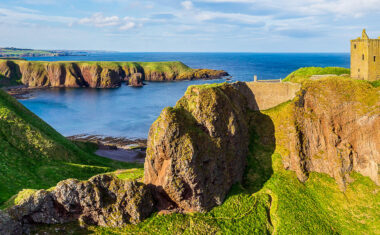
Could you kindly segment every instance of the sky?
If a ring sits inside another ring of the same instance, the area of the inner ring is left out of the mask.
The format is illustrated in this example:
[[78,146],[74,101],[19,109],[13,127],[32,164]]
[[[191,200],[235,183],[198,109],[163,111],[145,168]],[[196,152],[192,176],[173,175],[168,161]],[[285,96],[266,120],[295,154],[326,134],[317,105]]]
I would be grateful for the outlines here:
[[0,47],[12,47],[44,49],[95,50],[103,50],[129,52],[349,52],[349,40],[359,37],[365,27],[369,36],[375,38],[380,37],[380,0],[185,0],[0,0]]

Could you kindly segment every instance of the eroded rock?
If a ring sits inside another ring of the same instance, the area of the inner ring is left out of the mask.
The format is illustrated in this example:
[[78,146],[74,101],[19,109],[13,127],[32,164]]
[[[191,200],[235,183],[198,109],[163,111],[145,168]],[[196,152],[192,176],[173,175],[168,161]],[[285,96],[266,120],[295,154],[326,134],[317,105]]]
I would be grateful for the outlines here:
[[341,78],[332,78],[321,81],[310,82],[304,85],[298,99],[294,105],[294,134],[289,136],[289,145],[290,155],[284,158],[284,166],[297,172],[298,178],[302,181],[306,180],[310,171],[326,173],[335,178],[339,185],[344,189],[346,184],[350,182],[350,173],[355,171],[371,178],[375,183],[379,185],[378,170],[378,164],[380,164],[380,102],[378,90],[367,84]]
[[136,73],[132,74],[128,81],[129,86],[136,87],[142,87],[144,85],[143,82],[143,75],[140,73]]
[[150,189],[143,184],[136,181],[127,181],[121,180],[111,175],[98,175],[87,181],[81,181],[74,179],[70,179],[59,182],[52,191],[40,190],[25,199],[20,203],[8,209],[7,211],[13,220],[22,223],[25,229],[28,225],[39,224],[51,224],[64,223],[78,220],[86,224],[93,225],[113,227],[117,227],[130,223],[137,223],[148,217],[154,211],[154,205],[152,195]]
[[158,191],[166,197],[176,206],[186,211],[206,211],[222,203],[232,184],[240,181],[244,171],[248,149],[248,125],[246,121],[246,112],[248,108],[245,98],[232,86],[227,84],[217,86],[203,87],[195,86],[188,89],[185,95],[174,108],[165,108],[157,120],[152,126],[149,133],[147,155],[145,162],[145,184],[154,185]]

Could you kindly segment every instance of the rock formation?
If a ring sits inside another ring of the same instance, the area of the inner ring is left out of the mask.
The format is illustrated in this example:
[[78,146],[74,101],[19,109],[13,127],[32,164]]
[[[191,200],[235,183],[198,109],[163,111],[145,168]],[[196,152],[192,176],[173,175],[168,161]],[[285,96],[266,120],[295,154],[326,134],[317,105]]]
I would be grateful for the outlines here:
[[232,184],[239,182],[242,178],[246,163],[246,158],[248,151],[248,125],[246,121],[247,103],[244,97],[230,84],[223,84],[218,86],[204,87],[194,86],[189,88],[184,96],[174,108],[165,108],[157,120],[152,126],[149,133],[147,155],[145,163],[145,184],[154,185],[158,191],[170,200],[174,205],[185,211],[206,211],[222,203]]
[[350,182],[349,175],[353,170],[371,178],[375,183],[379,185],[378,170],[378,164],[380,164],[380,106],[379,91],[368,84],[336,77],[306,83],[294,104],[294,128],[287,138],[290,154],[283,159],[286,168],[296,171],[299,179],[305,181],[310,171],[326,173],[335,178],[339,185],[344,189],[346,184]]
[[154,211],[154,205],[152,195],[150,189],[143,184],[135,181],[129,181],[121,180],[111,175],[98,175],[87,181],[79,181],[74,179],[70,179],[59,182],[52,191],[40,190],[22,200],[19,204],[7,209],[6,213],[0,214],[0,219],[5,221],[9,224],[13,223],[14,225],[21,224],[24,231],[27,230],[30,224],[51,224],[64,223],[78,220],[83,223],[91,225],[107,226],[112,227],[121,226],[127,223],[137,223],[146,218]]
[[102,88],[110,88],[119,87],[123,81],[129,81],[132,86],[142,86],[142,81],[166,81],[181,80],[204,79],[210,79],[219,78],[228,75],[225,71],[204,69],[192,69],[180,62],[45,62],[17,60],[2,60],[0,63],[0,85],[10,86],[21,82],[21,83],[30,87],[79,87]]
[[129,86],[136,87],[142,87],[144,85],[143,82],[143,77],[141,73],[136,73],[132,74],[128,81]]

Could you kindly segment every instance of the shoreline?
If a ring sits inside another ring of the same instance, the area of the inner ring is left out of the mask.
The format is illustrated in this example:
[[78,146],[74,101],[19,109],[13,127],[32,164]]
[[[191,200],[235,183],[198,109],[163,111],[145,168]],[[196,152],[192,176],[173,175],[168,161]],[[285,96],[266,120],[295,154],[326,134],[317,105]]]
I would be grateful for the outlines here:
[[147,139],[130,139],[123,137],[114,137],[98,135],[79,134],[79,135],[65,137],[70,140],[73,141],[92,143],[96,144],[98,148],[94,153],[99,156],[119,161],[133,163],[144,163],[146,155]]

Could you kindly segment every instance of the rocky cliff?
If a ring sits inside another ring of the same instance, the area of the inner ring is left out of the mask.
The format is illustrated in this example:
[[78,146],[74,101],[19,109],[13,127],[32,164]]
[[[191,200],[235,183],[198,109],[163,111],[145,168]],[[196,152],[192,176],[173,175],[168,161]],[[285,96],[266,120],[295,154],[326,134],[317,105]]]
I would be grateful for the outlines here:
[[13,61],[9,60],[0,60],[0,85],[13,85],[19,83],[32,87],[79,87],[102,88],[108,88],[119,87],[124,81],[133,86],[141,86],[143,80],[148,81],[165,81],[219,78],[228,75],[225,71],[202,69],[192,69],[180,62],[46,62],[17,60]]
[[380,161],[380,93],[379,88],[374,88],[368,83],[344,78],[331,78],[309,81],[304,83],[301,91],[293,104],[292,117],[293,124],[287,127],[292,129],[287,133],[286,145],[290,152],[289,156],[285,154],[284,163],[286,168],[296,171],[299,179],[305,182],[309,172],[319,172],[328,174],[336,179],[339,185],[344,189],[346,184],[350,182],[350,173],[355,171],[371,178],[375,183],[379,185],[378,168]]

